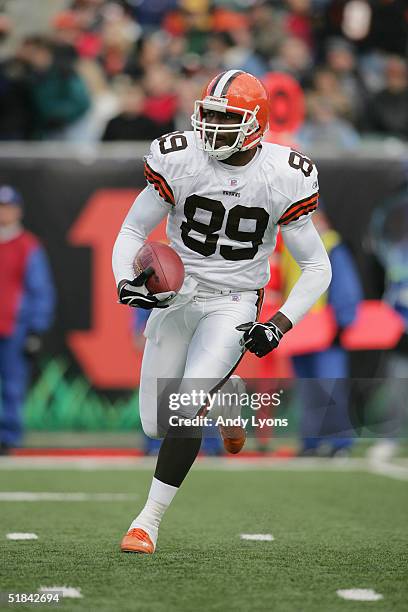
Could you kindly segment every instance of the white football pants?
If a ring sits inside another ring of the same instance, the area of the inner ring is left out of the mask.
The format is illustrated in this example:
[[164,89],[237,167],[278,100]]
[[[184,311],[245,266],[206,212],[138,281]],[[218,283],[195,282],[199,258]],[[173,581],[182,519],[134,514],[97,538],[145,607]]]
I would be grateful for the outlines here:
[[[149,319],[145,330],[146,342],[142,363],[139,396],[140,415],[144,432],[151,437],[159,437],[158,426],[157,379],[188,379],[191,386],[191,378],[200,382],[200,390],[203,379],[208,380],[208,387],[204,392],[212,392],[215,387],[220,388],[233,372],[243,354],[239,341],[243,334],[235,329],[238,325],[257,320],[261,308],[263,297],[263,289],[256,291],[222,291],[195,285],[187,296],[179,294],[168,309],[155,309]],[[178,414],[185,417],[194,417],[198,412],[197,407],[191,406],[180,407]]]

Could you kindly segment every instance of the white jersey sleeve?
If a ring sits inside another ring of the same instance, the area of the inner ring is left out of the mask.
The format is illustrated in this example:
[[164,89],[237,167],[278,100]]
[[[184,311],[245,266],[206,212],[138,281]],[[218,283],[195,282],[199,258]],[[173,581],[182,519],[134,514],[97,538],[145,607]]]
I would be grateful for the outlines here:
[[319,194],[318,173],[315,164],[308,158],[302,154],[288,147],[280,147],[275,144],[274,157],[274,178],[273,182],[274,188],[279,195],[275,200],[274,215],[274,222],[280,226],[285,226],[311,215],[317,209]]
[[282,237],[286,246],[301,269],[301,275],[280,310],[294,325],[304,316],[330,284],[331,278],[331,264],[323,243],[311,219],[303,216],[299,221],[282,226]]
[[195,146],[191,139],[191,133],[187,132],[174,132],[163,136],[153,141],[151,145],[149,154],[144,157],[144,173],[148,184],[152,185],[162,199],[168,206],[170,211],[182,199],[186,186],[189,182],[199,170],[195,162],[196,156],[192,155],[192,149],[195,153]]
[[117,286],[121,280],[133,280],[135,276],[134,261],[137,253],[143,245],[149,234],[168,214],[168,206],[149,184],[137,197],[127,215],[115,242],[112,258],[112,266]]
[[[173,233],[180,235],[180,224],[176,208],[181,208],[189,188],[202,167],[201,160],[197,160],[197,156],[193,132],[175,132],[163,136],[153,141],[148,155],[144,158],[147,187],[139,194],[124,221],[114,246],[112,264],[117,285],[123,279],[131,280],[135,277],[133,263],[137,252],[141,247],[149,234],[166,216],[172,218]],[[172,233],[167,227],[167,233],[173,247],[177,248],[177,244],[171,241]]]

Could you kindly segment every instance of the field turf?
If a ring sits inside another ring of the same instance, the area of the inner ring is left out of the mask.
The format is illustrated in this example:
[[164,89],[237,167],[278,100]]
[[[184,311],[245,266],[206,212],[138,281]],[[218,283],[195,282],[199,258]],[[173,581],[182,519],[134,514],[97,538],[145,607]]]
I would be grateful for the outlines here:
[[[189,476],[163,521],[156,554],[152,556],[120,553],[118,546],[121,536],[144,500],[152,470],[32,470],[10,470],[3,468],[0,472],[0,491],[118,493],[138,496],[136,500],[92,501],[0,501],[1,541],[0,591],[35,592],[41,586],[65,585],[81,589],[83,599],[66,599],[54,609],[67,610],[164,612],[223,611],[325,612],[406,611],[408,603],[407,556],[407,529],[408,483],[362,471],[278,470],[215,470],[197,468]],[[357,602],[340,600],[336,589],[368,588],[382,594],[385,599],[375,602]],[[37,541],[8,541],[5,535],[10,532],[34,532],[39,536]],[[272,533],[274,541],[242,541],[240,533]],[[33,610],[33,605],[13,605],[15,609]]]

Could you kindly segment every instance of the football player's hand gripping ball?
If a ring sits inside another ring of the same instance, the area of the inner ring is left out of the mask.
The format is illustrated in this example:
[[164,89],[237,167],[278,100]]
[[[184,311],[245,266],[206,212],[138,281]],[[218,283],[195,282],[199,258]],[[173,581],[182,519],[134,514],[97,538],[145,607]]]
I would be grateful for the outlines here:
[[[119,302],[132,307],[138,307],[144,309],[163,308],[167,308],[169,304],[168,303],[175,294],[176,293],[171,291],[154,295],[148,292],[144,286],[146,281],[154,274],[153,268],[147,268],[133,280],[124,280],[119,283],[118,290]],[[139,290],[144,287],[145,291],[144,293]]]
[[240,341],[241,346],[242,346],[259,357],[262,357],[266,355],[278,346],[283,334],[276,324],[270,321],[264,323],[252,322],[241,324],[235,328],[239,331],[243,331],[244,334]]

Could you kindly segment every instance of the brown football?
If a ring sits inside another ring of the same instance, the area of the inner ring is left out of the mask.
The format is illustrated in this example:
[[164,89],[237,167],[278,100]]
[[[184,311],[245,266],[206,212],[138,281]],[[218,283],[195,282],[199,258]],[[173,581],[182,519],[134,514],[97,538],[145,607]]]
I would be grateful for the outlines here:
[[137,254],[134,263],[134,268],[136,276],[151,266],[155,273],[147,280],[146,286],[150,293],[155,294],[170,291],[178,292],[183,285],[185,273],[183,262],[174,249],[164,243],[151,241],[144,244]]

